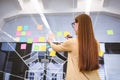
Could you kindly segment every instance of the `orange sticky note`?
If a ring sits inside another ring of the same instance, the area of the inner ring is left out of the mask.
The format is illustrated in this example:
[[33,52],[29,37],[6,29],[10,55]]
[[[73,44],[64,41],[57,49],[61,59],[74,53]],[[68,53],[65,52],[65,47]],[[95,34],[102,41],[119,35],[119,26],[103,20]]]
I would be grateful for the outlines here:
[[51,51],[50,52],[50,56],[56,56],[56,52],[53,50]]
[[43,29],[43,25],[38,25],[37,28],[38,30],[42,30]]
[[40,37],[39,40],[39,42],[44,42],[45,40],[45,38],[44,37]]
[[40,45],[40,51],[46,51],[46,45],[42,45],[41,47]]
[[54,34],[52,32],[50,35],[49,33],[49,38],[53,39],[54,38]]
[[65,36],[70,35],[70,32],[66,32],[68,31],[64,32],[64,37],[67,37]]
[[15,40],[17,42],[21,41],[20,40],[20,37],[16,37]]
[[22,26],[17,26],[17,31],[22,31]]

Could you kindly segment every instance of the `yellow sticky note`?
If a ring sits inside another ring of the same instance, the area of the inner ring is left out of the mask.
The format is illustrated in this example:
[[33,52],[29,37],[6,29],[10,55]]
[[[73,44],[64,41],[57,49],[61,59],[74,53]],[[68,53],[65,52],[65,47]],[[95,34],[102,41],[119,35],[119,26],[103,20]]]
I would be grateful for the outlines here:
[[38,30],[42,30],[43,29],[43,25],[38,25],[37,28]]
[[17,26],[17,31],[22,31],[22,26]]
[[45,42],[45,38],[44,37],[40,37],[39,40],[39,42]]
[[64,37],[67,37],[65,36],[70,35],[70,32],[64,32]]
[[52,50],[50,53],[50,56],[56,56],[56,52]]
[[46,51],[46,45],[42,45],[41,47],[40,45],[40,50],[42,51]]
[[101,49],[99,52],[99,56],[102,57],[104,53]]

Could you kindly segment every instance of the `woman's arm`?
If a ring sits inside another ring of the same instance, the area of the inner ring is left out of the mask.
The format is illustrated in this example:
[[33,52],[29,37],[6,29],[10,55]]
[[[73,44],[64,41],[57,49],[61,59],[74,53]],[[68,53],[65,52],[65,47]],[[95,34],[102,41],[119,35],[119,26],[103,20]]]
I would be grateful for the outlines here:
[[53,42],[50,41],[49,43],[53,50],[57,51],[57,52],[70,51],[71,51],[71,46],[72,42],[71,44],[71,39],[68,40],[63,43],[59,44],[58,45],[53,43]]

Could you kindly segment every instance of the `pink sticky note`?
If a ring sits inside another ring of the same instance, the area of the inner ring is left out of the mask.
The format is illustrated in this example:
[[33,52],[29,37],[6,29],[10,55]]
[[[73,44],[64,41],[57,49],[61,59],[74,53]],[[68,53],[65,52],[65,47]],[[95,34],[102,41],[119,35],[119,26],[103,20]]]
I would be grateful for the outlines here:
[[26,44],[21,44],[21,49],[26,49]]
[[27,31],[27,34],[25,35],[29,36],[33,33],[31,31]]
[[34,42],[38,42],[40,40],[38,38],[34,38],[33,41]]
[[16,36],[21,36],[21,32],[19,31],[17,31],[16,34]]

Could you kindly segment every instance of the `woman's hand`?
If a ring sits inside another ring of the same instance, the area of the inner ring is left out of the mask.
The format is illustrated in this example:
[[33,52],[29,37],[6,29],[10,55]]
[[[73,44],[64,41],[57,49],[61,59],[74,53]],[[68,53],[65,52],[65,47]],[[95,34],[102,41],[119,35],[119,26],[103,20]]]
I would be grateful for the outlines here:
[[51,41],[52,43],[52,38],[50,37],[48,37],[47,41],[49,45]]
[[68,34],[65,38],[67,39],[74,38],[72,36]]

